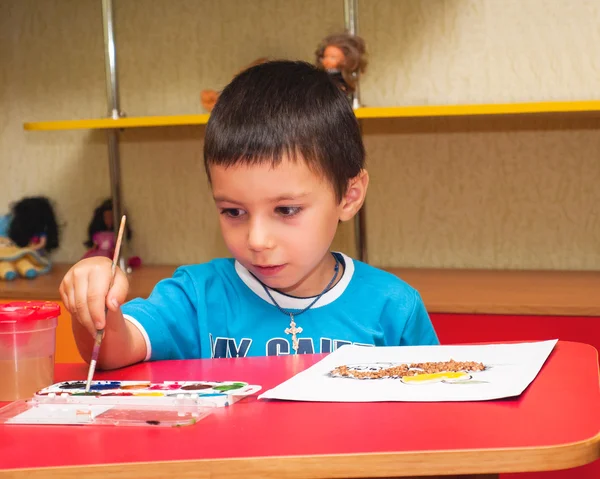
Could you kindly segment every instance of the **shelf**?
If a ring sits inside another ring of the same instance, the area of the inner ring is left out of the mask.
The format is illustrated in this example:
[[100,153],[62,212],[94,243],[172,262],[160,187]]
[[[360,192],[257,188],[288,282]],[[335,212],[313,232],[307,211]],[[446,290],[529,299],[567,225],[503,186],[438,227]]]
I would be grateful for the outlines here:
[[[517,271],[385,268],[390,272],[400,277],[419,291],[430,313],[499,314],[532,315],[600,316],[600,272],[556,271]],[[51,273],[32,280],[19,279],[11,282],[0,281],[0,299],[28,299],[61,300],[57,289],[70,264],[56,264]],[[130,278],[130,298],[140,296],[145,298],[160,279],[171,276],[176,266],[145,266],[134,271]]]
[[559,315],[568,316],[600,316],[600,271],[529,271],[507,270],[433,269],[422,269],[384,268],[388,271],[400,277],[417,289],[421,295],[429,312],[477,314]]
[[[365,107],[354,110],[358,119],[434,117],[509,115],[530,114],[600,113],[600,101],[575,101],[573,102],[547,102],[492,104],[458,105],[416,106],[382,107]],[[100,129],[150,127],[188,125],[204,125],[208,122],[209,114],[185,115],[129,117],[117,119],[106,118],[36,122],[30,122],[24,123],[24,129],[30,131],[70,130],[81,129]]]
[[392,107],[366,107],[355,110],[356,117],[362,119],[432,117],[469,116],[513,115],[526,114],[586,113],[600,113],[600,101],[576,101],[572,102],[543,102],[521,103],[489,104],[455,105],[412,106]]
[[[42,275],[32,280],[23,279],[19,278],[12,281],[4,281],[0,280],[0,299],[45,300],[60,300],[59,287],[64,276],[72,265],[70,264],[58,263],[53,265],[51,272],[45,275]],[[145,266],[134,270],[130,277],[129,298],[148,296],[154,286],[159,280],[171,276],[177,267],[174,266]]]
[[149,116],[141,117],[127,117],[118,119],[106,118],[75,120],[47,121],[43,122],[32,122],[24,123],[24,129],[30,131],[72,130],[81,129],[101,129],[149,127],[168,126],[195,125],[204,125],[208,122],[209,114],[202,114],[198,115]]

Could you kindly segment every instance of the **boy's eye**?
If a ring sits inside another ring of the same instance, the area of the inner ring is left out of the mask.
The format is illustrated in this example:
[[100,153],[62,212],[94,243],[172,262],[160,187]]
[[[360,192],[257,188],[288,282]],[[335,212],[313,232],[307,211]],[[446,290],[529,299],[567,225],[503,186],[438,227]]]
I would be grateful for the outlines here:
[[299,213],[302,209],[300,207],[290,206],[281,206],[276,208],[276,212],[282,216],[286,217],[290,217],[295,215]]
[[231,218],[238,218],[245,214],[245,211],[241,209],[235,208],[226,208],[221,210],[221,214],[227,216]]

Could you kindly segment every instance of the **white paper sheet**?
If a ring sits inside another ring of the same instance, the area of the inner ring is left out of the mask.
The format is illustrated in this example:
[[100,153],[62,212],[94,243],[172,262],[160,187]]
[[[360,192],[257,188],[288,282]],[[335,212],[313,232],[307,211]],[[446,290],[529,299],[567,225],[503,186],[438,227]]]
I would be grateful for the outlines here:
[[[520,395],[535,378],[556,344],[557,340],[524,343],[481,345],[434,346],[377,347],[350,345],[343,346],[306,370],[260,395],[258,399],[275,399],[305,401],[346,402],[409,401],[424,402],[447,401],[476,401],[496,399]],[[410,377],[389,377],[381,379],[359,379],[352,377],[335,377],[330,374],[338,366],[359,366],[358,371],[373,371],[403,364],[445,361],[452,360],[464,362],[471,361],[482,362],[486,369],[481,371],[431,376],[429,381],[416,381]]]

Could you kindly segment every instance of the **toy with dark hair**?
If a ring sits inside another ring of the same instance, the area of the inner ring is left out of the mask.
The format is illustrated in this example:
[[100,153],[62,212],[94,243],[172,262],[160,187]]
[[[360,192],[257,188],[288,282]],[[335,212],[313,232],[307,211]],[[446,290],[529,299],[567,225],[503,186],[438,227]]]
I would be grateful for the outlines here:
[[12,205],[10,223],[8,230],[8,237],[17,245],[23,248],[29,246],[33,243],[44,243],[43,248],[47,253],[59,247],[59,235],[57,223],[53,207],[49,199],[43,196],[37,196],[35,197],[26,197]]
[[239,74],[223,91],[210,116],[205,133],[204,154],[205,167],[210,180],[209,166],[214,165],[259,164],[265,161],[277,166],[285,156],[296,161],[304,161],[309,167],[322,174],[334,188],[337,200],[341,201],[350,180],[358,175],[364,167],[365,151],[357,119],[344,93],[339,89],[326,72],[306,62],[294,61],[273,61],[252,67]]
[[[88,258],[96,256],[104,256],[111,259],[113,258],[117,235],[114,229],[113,204],[110,198],[103,201],[100,205],[95,208],[93,216],[88,226],[88,239],[84,244],[88,249],[83,256],[83,258]],[[139,267],[141,264],[141,259],[136,256],[132,256],[127,259],[127,266],[131,268]],[[130,226],[130,221],[127,221],[124,236],[127,241],[131,240],[132,234]]]
[[[113,215],[112,199],[105,199],[99,206],[95,208],[93,216],[88,226],[88,238],[84,245],[89,248],[96,246],[93,240],[95,233],[106,231],[114,231],[113,224],[114,224]],[[130,240],[132,235],[129,226],[126,226],[126,230],[125,234],[127,240]]]
[[356,88],[357,79],[358,75],[365,72],[367,67],[366,48],[364,40],[360,37],[346,32],[328,35],[318,46],[315,52],[317,66],[327,71],[337,82],[340,87],[347,93],[353,93]]

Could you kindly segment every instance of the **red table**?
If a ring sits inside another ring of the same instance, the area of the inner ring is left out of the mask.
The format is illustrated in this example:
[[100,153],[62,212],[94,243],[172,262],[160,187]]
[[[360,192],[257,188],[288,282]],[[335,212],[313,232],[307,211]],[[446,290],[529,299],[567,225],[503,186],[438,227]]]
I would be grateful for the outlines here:
[[[600,454],[600,394],[597,351],[589,345],[571,342],[559,342],[533,384],[518,398],[484,402],[455,403],[309,403],[259,400],[249,398],[228,408],[219,409],[193,426],[179,428],[127,427],[77,427],[0,425],[0,477],[4,473],[12,477],[104,477],[114,474],[120,477],[274,477],[297,478],[404,477],[414,475],[490,474],[570,468],[594,461]],[[140,364],[126,369],[96,375],[98,379],[171,380],[243,380],[269,388],[314,364],[322,355],[232,359],[173,361]],[[86,378],[86,367],[79,365],[57,365],[56,381]]]

